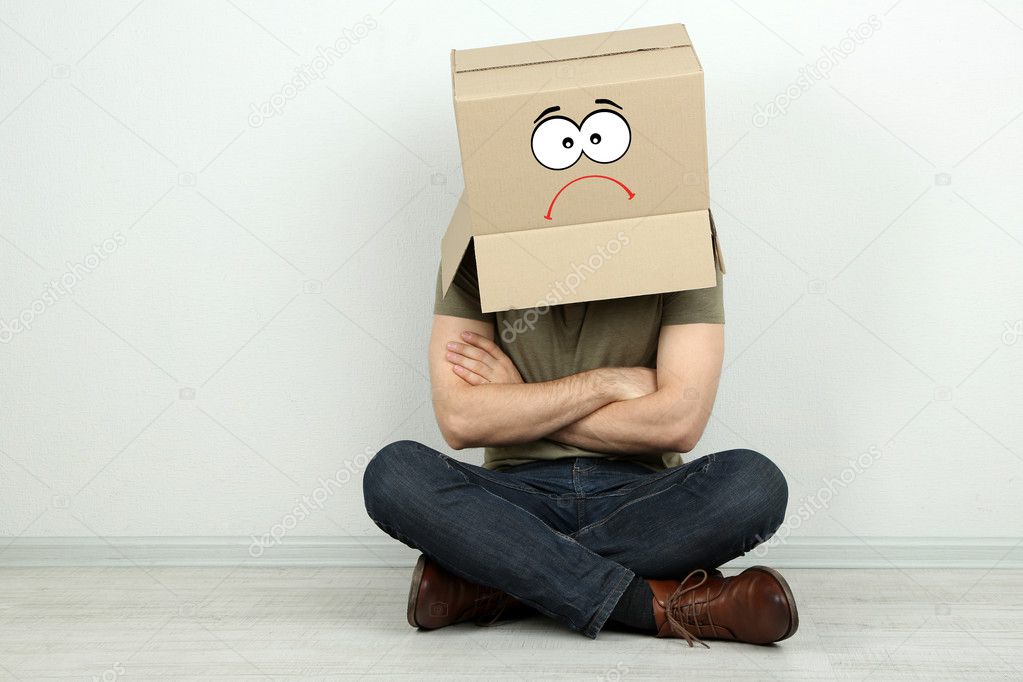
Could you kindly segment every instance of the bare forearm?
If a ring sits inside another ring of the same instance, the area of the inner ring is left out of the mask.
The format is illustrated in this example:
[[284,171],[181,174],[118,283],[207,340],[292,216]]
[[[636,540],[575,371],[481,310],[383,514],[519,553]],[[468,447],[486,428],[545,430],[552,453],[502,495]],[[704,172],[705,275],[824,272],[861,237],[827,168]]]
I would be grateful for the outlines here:
[[549,436],[552,440],[597,452],[639,454],[655,452],[684,452],[692,449],[700,435],[697,431],[706,421],[699,414],[703,407],[697,400],[679,400],[672,392],[661,390],[641,398],[611,403],[574,422],[563,427]]
[[610,404],[551,435],[554,440],[590,450],[616,453],[687,452],[694,448],[707,424],[716,396],[723,356],[723,325],[695,323],[662,327],[658,345],[656,390],[638,399]]
[[434,390],[434,404],[446,439],[455,447],[474,447],[486,445],[508,445],[533,441],[546,436],[621,398],[606,369],[597,369],[546,382],[511,384],[487,384]]

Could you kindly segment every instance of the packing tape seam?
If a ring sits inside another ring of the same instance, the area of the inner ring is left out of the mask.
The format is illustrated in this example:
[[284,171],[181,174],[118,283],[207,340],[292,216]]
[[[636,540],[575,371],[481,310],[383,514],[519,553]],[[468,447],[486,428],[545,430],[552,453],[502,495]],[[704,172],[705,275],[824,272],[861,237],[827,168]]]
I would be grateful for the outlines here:
[[651,51],[677,49],[687,47],[692,47],[692,44],[681,44],[657,47],[641,48],[574,57],[556,58],[551,59],[494,66],[482,67],[471,69],[455,69],[454,73],[467,73],[508,68],[516,68],[526,66],[555,63],[614,56],[633,53]]

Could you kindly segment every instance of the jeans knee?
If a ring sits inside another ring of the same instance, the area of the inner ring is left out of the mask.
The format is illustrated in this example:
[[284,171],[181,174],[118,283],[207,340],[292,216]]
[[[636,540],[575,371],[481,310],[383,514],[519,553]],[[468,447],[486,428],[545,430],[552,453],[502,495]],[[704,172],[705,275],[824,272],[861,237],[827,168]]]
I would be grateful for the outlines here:
[[747,494],[755,499],[757,509],[761,510],[761,519],[766,536],[772,534],[780,527],[784,520],[788,501],[788,485],[784,474],[772,460],[757,451],[746,449],[736,449],[724,454],[733,459],[736,470],[736,480],[740,482]]
[[401,491],[407,487],[404,482],[415,458],[417,450],[424,446],[414,441],[405,440],[391,443],[385,446],[369,461],[363,476],[363,490],[364,502],[367,512],[374,521],[379,521],[380,516],[386,516],[389,508],[397,504],[401,504]]

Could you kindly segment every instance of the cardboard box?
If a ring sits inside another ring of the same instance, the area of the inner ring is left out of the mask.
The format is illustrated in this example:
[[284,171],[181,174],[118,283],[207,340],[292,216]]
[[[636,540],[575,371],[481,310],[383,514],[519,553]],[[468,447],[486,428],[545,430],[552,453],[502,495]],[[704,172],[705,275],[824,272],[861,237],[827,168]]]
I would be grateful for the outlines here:
[[455,114],[466,186],[442,243],[442,286],[446,292],[471,241],[474,247],[483,312],[489,312],[709,287],[716,284],[715,267],[724,272],[709,205],[703,72],[684,26],[676,24],[567,38],[451,52]]

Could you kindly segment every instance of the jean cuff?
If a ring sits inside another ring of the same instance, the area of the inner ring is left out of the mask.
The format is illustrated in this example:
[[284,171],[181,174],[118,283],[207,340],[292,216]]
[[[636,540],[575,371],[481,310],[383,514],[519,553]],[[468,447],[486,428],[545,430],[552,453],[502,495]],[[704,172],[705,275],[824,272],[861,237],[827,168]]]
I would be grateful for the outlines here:
[[619,566],[618,579],[614,587],[609,593],[583,632],[585,636],[594,639],[605,624],[611,613],[635,576],[634,572],[623,566]]

